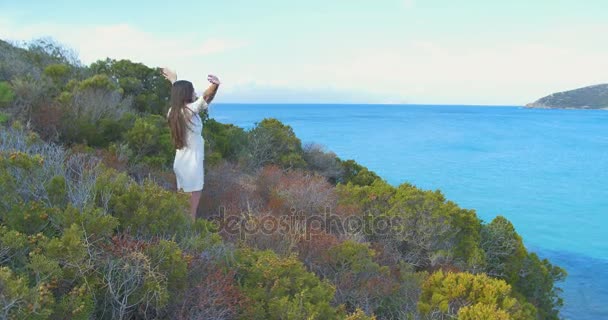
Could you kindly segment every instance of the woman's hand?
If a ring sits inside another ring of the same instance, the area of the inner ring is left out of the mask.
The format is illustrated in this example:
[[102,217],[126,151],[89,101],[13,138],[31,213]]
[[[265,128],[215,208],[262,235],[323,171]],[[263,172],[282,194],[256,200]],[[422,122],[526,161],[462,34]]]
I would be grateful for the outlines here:
[[210,103],[214,98],[218,90],[220,83],[220,81],[218,77],[214,75],[208,75],[207,79],[211,84],[204,93],[203,96],[204,100],[208,103]]
[[177,76],[176,72],[170,69],[165,67],[166,68],[162,68],[162,75],[173,84],[176,80],[177,82]]
[[217,85],[221,84],[220,83],[220,81],[218,77],[214,75],[209,74],[211,75],[208,75],[207,80],[211,83]]

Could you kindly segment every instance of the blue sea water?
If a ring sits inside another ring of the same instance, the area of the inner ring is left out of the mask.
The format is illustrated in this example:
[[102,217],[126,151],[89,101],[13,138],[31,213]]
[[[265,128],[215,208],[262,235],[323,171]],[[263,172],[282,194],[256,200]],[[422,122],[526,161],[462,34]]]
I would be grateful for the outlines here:
[[249,128],[266,117],[274,117],[291,126],[302,141],[320,143],[343,159],[355,159],[395,185],[408,181],[424,189],[439,189],[462,207],[474,209],[483,220],[488,222],[498,215],[506,215],[523,237],[527,247],[566,269],[570,275],[562,285],[565,304],[561,314],[568,319],[608,319],[608,217],[608,110],[545,110],[516,107],[389,105],[265,105],[217,104],[212,106],[210,116],[219,121]]

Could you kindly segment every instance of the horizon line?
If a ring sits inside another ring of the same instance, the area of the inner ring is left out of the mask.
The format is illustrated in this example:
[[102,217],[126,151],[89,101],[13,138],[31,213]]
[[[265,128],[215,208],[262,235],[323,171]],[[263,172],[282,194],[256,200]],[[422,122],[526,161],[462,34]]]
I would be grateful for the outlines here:
[[525,105],[509,104],[445,104],[437,103],[439,104],[427,103],[377,103],[361,102],[363,103],[353,102],[307,102],[238,102],[223,101],[219,102],[215,102],[215,104],[223,104],[246,105],[371,105],[394,106],[451,106],[474,107],[526,107]]

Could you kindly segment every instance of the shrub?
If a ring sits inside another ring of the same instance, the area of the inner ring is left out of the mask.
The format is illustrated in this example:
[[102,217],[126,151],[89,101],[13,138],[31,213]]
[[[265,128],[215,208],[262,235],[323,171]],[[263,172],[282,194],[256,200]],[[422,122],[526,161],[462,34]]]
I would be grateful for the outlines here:
[[44,109],[53,105],[53,99],[57,93],[51,81],[46,78],[40,78],[22,77],[12,79],[11,85],[14,96],[11,103],[6,105],[10,107],[8,110],[13,116],[16,119],[27,122],[37,113],[44,112]]
[[267,118],[256,124],[256,127],[251,130],[248,134],[248,164],[249,168],[254,170],[265,165],[274,164],[278,165],[284,168],[303,168],[306,164],[303,158],[301,142],[295,135],[291,127],[283,124],[278,120],[273,118]]
[[169,128],[166,124],[166,120],[162,117],[157,115],[149,115],[146,117],[137,119],[131,129],[127,131],[125,137],[130,149],[133,150],[133,157],[132,162],[142,162],[152,166],[163,167],[167,167],[172,163],[175,153],[175,149],[172,144]]
[[151,318],[162,312],[167,305],[169,300],[166,277],[156,269],[150,257],[144,254],[141,246],[131,246],[129,240],[122,245],[118,245],[122,242],[115,242],[114,253],[97,262],[99,266],[98,271],[101,275],[100,295],[106,299],[101,300],[98,307],[103,307],[110,310],[112,319]]
[[212,168],[209,168],[205,175],[205,186],[203,189],[199,211],[203,217],[209,218],[221,216],[225,218],[231,215],[241,215],[241,213],[251,211],[256,212],[261,210],[265,203],[256,193],[256,189],[245,175],[241,172],[239,167],[234,164],[223,162]]
[[113,87],[113,83],[106,76],[90,78],[81,82],[69,93],[61,98],[65,100],[61,113],[61,126],[60,130],[62,141],[69,144],[76,143],[86,143],[92,146],[106,146],[110,143],[118,140],[131,125],[133,121],[133,115],[130,115],[132,101],[130,97],[123,98],[122,94]]
[[189,282],[189,286],[182,296],[182,300],[177,302],[175,307],[176,311],[171,314],[176,319],[192,320],[215,319],[233,319],[237,317],[240,311],[245,308],[250,303],[247,299],[240,291],[235,280],[235,272],[232,270],[224,270],[225,268],[209,260],[197,259],[192,262],[193,265],[190,271]]
[[112,195],[108,202],[108,212],[119,220],[121,230],[128,230],[138,236],[169,236],[175,234],[183,234],[189,225],[187,215],[188,205],[184,196],[164,189],[148,180],[142,185],[131,182],[124,178],[120,177],[113,181],[108,181],[106,176],[98,182],[96,189],[98,197],[104,194]]
[[170,95],[171,83],[162,76],[159,68],[150,68],[140,63],[135,63],[128,60],[115,60],[109,59],[96,61],[90,67],[91,72],[98,74],[105,74],[112,78],[117,80],[120,89],[125,95],[134,97],[134,108],[139,112],[145,112],[163,116],[168,108],[168,100]]
[[567,274],[565,270],[552,264],[546,259],[541,259],[534,253],[528,253],[526,257],[523,261],[519,279],[513,283],[513,287],[527,299],[531,303],[537,308],[539,319],[559,319],[559,310],[563,304],[563,300],[560,296],[562,289],[556,286],[556,282],[564,281]]
[[377,174],[365,167],[357,163],[353,160],[349,160],[343,161],[339,159],[338,160],[341,167],[342,176],[338,178],[338,182],[343,183],[352,183],[356,185],[362,186],[366,186],[370,185],[377,180],[382,180]]
[[43,74],[48,77],[54,82],[57,87],[62,87],[66,84],[68,80],[71,75],[72,67],[67,64],[52,64],[44,68]]
[[270,201],[273,201],[273,197],[278,198],[284,205],[277,210],[276,214],[287,214],[293,211],[302,212],[307,215],[324,214],[328,208],[331,209],[336,207],[337,199],[332,187],[324,177],[315,175],[301,171],[290,171],[281,175],[277,185],[272,191],[272,196]]
[[545,319],[559,319],[559,308],[563,305],[563,301],[559,296],[561,289],[556,287],[556,283],[564,280],[566,276],[565,270],[553,265],[546,259],[541,260],[536,254],[528,252],[525,248],[522,240],[511,223],[503,217],[498,216],[489,224],[483,226],[481,230],[481,247],[484,251],[485,259],[485,270],[488,275],[502,279],[513,286],[514,291],[520,294],[536,307],[540,318]]
[[[481,311],[502,317],[506,314],[515,319],[535,319],[536,315],[533,307],[526,303],[522,304],[513,296],[510,286],[502,280],[494,279],[482,274],[478,275],[467,273],[455,273],[438,271],[430,276],[423,284],[421,297],[418,306],[422,314],[427,315],[433,314],[436,318],[457,316],[464,319],[468,318]],[[473,308],[464,308],[468,306]]]
[[7,319],[45,319],[50,315],[52,311],[49,307],[53,302],[47,286],[42,286],[38,288],[40,289],[27,287],[28,278],[14,274],[8,267],[0,267],[0,288],[2,288],[2,294],[0,294],[0,303],[3,307],[2,312],[2,318]]
[[0,82],[0,108],[8,106],[13,100],[15,95],[12,89],[9,84],[10,83],[4,82]]
[[280,258],[270,251],[253,251],[245,249],[238,252],[236,266],[238,283],[243,293],[251,302],[247,309],[243,311],[241,318],[246,319],[336,319],[338,315],[336,310],[329,305],[333,297],[334,289],[327,283],[318,279],[315,275],[306,271],[301,263],[293,256],[286,258]]
[[335,301],[339,304],[345,304],[348,311],[355,311],[356,308],[360,308],[369,314],[376,312],[388,297],[389,297],[397,291],[399,284],[398,279],[392,279],[391,275],[388,267],[382,267],[372,260],[376,254],[373,250],[369,248],[369,244],[358,243],[351,240],[347,240],[330,248],[327,253],[325,266],[321,269],[321,273],[326,279],[330,279],[332,283],[336,285],[336,292]]
[[233,162],[238,162],[243,155],[244,150],[246,149],[247,135],[245,131],[241,128],[231,124],[223,124],[218,122],[213,119],[206,119],[203,129],[204,130],[203,134],[206,143],[205,160],[206,164],[213,166],[219,164],[221,159]]
[[327,152],[323,146],[312,143],[304,145],[303,152],[303,157],[307,164],[307,169],[325,177],[332,183],[335,184],[340,180],[343,175],[343,168],[340,164],[339,159],[334,152]]
[[480,251],[478,247],[481,223],[476,216],[474,211],[459,208],[455,203],[446,200],[442,193],[438,191],[424,191],[408,184],[402,184],[391,199],[391,208],[387,214],[397,221],[392,224],[391,237],[395,240],[406,261],[420,268],[426,268],[441,265],[454,264],[464,267],[468,266]]

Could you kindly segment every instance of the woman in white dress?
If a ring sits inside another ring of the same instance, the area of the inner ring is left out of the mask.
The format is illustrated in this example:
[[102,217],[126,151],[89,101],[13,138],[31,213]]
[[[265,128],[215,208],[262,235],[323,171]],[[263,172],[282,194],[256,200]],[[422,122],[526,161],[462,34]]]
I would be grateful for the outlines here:
[[163,74],[172,84],[170,106],[167,116],[173,143],[176,148],[176,153],[173,166],[177,183],[177,189],[190,193],[190,213],[194,221],[204,184],[204,140],[202,136],[202,120],[199,113],[207,108],[217,92],[220,82],[216,76],[210,74],[207,79],[211,84],[201,97],[197,97],[191,82],[183,80],[178,81],[176,73],[164,67]]

